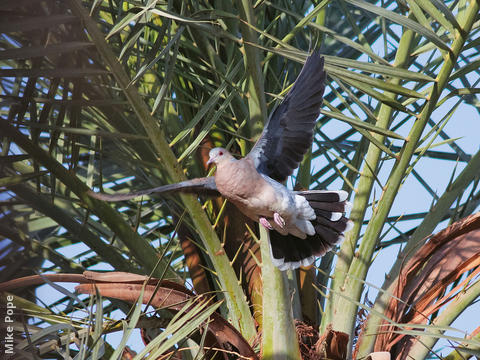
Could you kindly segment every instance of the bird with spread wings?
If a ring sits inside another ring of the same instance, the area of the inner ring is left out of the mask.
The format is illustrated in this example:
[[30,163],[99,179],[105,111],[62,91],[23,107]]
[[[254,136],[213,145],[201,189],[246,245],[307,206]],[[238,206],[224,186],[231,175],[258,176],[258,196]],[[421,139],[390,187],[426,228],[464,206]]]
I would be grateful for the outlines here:
[[282,185],[298,166],[312,144],[315,125],[320,112],[325,86],[324,58],[315,50],[307,59],[293,86],[280,104],[272,112],[259,139],[248,155],[240,159],[235,159],[225,148],[215,148],[210,151],[208,163],[216,164],[215,176],[194,179],[127,194],[108,194],[91,192],[90,196],[107,201],[121,201],[152,193],[163,194],[177,192],[185,192],[225,197],[247,216],[270,230],[270,247],[273,264],[281,270],[291,269],[311,265],[317,257],[322,256],[343,239],[343,233],[349,230],[352,223],[344,215],[349,206],[347,192],[341,190],[337,191],[317,190],[293,191]]

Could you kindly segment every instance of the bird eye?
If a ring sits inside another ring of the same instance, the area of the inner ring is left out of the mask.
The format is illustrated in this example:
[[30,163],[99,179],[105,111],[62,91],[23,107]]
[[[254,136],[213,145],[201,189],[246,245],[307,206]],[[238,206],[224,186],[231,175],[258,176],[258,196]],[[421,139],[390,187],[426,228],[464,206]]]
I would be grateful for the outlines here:
[[221,152],[220,150],[219,155],[222,156],[223,154],[222,150]]

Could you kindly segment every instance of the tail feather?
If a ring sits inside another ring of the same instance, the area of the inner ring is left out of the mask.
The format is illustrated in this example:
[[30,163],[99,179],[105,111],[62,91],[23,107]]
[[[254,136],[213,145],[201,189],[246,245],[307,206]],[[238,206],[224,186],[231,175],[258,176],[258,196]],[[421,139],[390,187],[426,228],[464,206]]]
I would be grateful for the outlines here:
[[315,222],[319,225],[321,225],[331,229],[338,233],[342,233],[346,232],[351,229],[352,224],[353,223],[349,220],[344,216],[342,216],[339,220],[335,221],[331,221],[326,219],[326,218],[320,216],[315,219]]
[[326,202],[310,201],[309,204],[314,210],[322,210],[328,212],[339,212],[343,213],[345,210],[346,204],[345,200],[344,202]]
[[343,212],[336,212],[328,211],[320,209],[315,209],[315,213],[317,216],[317,218],[321,217],[329,221],[335,222],[341,219],[343,215]]
[[313,208],[305,197],[297,195],[295,195],[295,206],[297,210],[299,213],[299,215],[302,219],[311,220],[315,219],[316,215]]
[[342,202],[348,199],[348,193],[343,190],[334,191],[320,190],[307,190],[305,191],[297,191],[296,194],[304,196],[308,201],[313,201],[331,203]]
[[303,266],[307,266],[312,264],[316,258],[324,255],[333,247],[344,239],[343,233],[351,229],[352,222],[343,215],[349,208],[350,204],[347,200],[348,194],[344,191],[327,191],[314,190],[310,191],[295,192],[307,200],[310,206],[314,210],[316,217],[311,222],[315,230],[315,235],[307,235],[305,240],[292,235],[283,235],[275,231],[270,232],[271,252],[273,263],[281,270],[293,269]]
[[[330,228],[322,225],[316,224],[315,229],[315,235],[311,235],[313,237],[317,236],[321,238],[321,243],[322,243],[328,247],[327,251],[341,240],[341,233],[336,232]],[[322,256],[325,254],[320,252],[321,253],[316,253],[314,254],[318,256]]]
[[[273,264],[282,271],[297,268],[301,266],[309,266],[314,262],[315,258],[310,242],[305,239],[300,239],[290,235],[284,236],[274,231],[270,232],[271,254]],[[299,242],[292,241],[292,239],[299,239]]]

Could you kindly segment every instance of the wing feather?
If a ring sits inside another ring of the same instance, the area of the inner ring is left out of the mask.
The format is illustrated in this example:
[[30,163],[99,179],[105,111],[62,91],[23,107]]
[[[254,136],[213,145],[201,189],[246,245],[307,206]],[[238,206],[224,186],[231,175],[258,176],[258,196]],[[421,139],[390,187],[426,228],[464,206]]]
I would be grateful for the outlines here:
[[315,51],[312,55],[308,57],[294,85],[279,106],[272,112],[261,136],[248,156],[252,158],[258,171],[280,182],[284,182],[299,164],[310,147],[313,140],[313,133],[316,121],[319,115],[324,91],[325,72],[323,68],[324,61],[319,52]]
[[104,201],[113,202],[129,200],[134,198],[155,193],[158,194],[164,194],[180,192],[187,193],[192,193],[210,196],[220,196],[215,183],[214,177],[203,177],[172,184],[165,185],[130,193],[126,193],[108,194],[89,191],[89,196]]

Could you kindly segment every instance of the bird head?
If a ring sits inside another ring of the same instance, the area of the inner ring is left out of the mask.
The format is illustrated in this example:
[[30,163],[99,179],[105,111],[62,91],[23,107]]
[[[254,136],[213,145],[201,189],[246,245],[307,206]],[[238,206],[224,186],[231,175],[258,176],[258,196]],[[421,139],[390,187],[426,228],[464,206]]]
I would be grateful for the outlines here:
[[209,160],[207,161],[207,165],[211,164],[212,163],[218,164],[222,161],[232,158],[231,154],[225,149],[224,148],[216,147],[218,148],[213,148],[209,153]]

